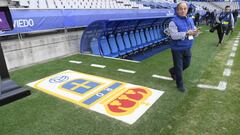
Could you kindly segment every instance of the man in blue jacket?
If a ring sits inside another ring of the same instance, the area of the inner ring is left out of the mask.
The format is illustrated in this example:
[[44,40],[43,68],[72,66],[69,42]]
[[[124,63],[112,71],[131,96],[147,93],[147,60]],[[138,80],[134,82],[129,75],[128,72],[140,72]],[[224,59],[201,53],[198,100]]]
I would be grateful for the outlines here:
[[217,27],[217,32],[219,40],[218,44],[217,45],[218,47],[221,43],[222,45],[223,38],[225,34],[228,35],[230,31],[234,29],[234,18],[232,13],[231,12],[230,6],[226,6],[225,9],[225,11],[220,13],[218,16],[217,14],[216,21],[219,25]]
[[195,26],[192,18],[188,17],[187,18],[188,6],[186,2],[182,2],[177,5],[176,10],[177,15],[175,16],[169,24],[169,29],[170,35],[173,41],[171,48],[173,60],[174,67],[170,68],[169,71],[173,79],[176,80],[176,84],[179,91],[184,92],[186,89],[183,82],[183,75],[182,75],[184,70],[189,67],[191,59],[191,48],[194,42],[194,37],[197,36],[197,35],[199,31]]

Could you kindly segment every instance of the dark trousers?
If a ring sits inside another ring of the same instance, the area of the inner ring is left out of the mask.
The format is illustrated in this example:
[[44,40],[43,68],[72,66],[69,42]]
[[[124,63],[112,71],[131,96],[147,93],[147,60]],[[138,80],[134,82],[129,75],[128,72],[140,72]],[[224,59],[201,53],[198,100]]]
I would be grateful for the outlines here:
[[212,28],[215,23],[215,17],[213,18],[211,18],[211,23],[210,25]]
[[217,31],[219,42],[220,43],[222,43],[225,33],[227,36],[231,30],[231,27],[225,27],[221,25],[218,25],[217,27]]
[[234,24],[236,27],[237,19],[239,18],[235,17],[234,20]]
[[190,49],[180,50],[172,50],[172,55],[174,67],[170,68],[171,72],[175,75],[176,79],[176,83],[177,87],[182,87],[184,86],[183,81],[183,75],[182,75],[184,70],[188,68],[190,66],[191,56],[191,49],[189,48]]
[[195,19],[194,21],[194,25],[196,26],[200,26],[198,25],[200,24],[198,19]]

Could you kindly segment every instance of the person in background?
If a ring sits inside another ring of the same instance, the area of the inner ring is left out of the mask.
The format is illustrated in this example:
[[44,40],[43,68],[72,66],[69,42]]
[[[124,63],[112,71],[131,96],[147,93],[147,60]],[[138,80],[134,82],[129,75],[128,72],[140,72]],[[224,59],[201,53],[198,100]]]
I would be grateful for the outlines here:
[[217,15],[216,19],[216,23],[218,24],[216,27],[219,40],[218,44],[217,45],[218,47],[221,43],[222,45],[223,38],[225,34],[228,35],[230,31],[234,28],[234,21],[233,14],[231,12],[230,6],[226,6],[224,12],[221,12],[221,13]]
[[208,8],[205,15],[206,26],[207,24],[207,27],[210,21],[210,12]]
[[199,31],[195,26],[192,18],[187,16],[188,8],[188,6],[186,2],[181,2],[177,5],[176,10],[177,15],[172,19],[172,20],[169,24],[169,29],[170,37],[172,38],[172,42],[171,49],[173,61],[174,66],[169,69],[171,76],[174,80],[176,80],[177,89],[183,93],[186,89],[183,82],[183,71],[189,67],[190,66],[191,56],[191,48],[193,44],[194,40],[194,36],[197,36]]
[[194,25],[197,26],[199,26],[200,22],[199,23],[200,19],[200,14],[197,12],[195,15],[194,21]]
[[210,26],[213,27],[214,23],[215,25],[216,15],[216,8],[215,10],[211,12],[210,17]]
[[232,14],[233,14],[234,22],[234,26],[236,26],[237,22],[238,15],[238,11],[239,10],[235,9]]

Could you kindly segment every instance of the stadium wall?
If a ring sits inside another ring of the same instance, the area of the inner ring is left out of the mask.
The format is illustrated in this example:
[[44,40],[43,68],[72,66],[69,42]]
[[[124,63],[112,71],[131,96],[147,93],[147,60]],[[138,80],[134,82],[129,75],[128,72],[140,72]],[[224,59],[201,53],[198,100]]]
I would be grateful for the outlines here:
[[2,45],[7,65],[9,70],[12,70],[17,68],[24,67],[35,64],[47,61],[54,59],[79,53],[80,48],[79,47],[79,43],[81,39],[83,31],[84,30],[77,30],[79,31],[57,33],[44,35],[37,36],[24,38],[20,40],[21,39],[17,39],[2,41]]

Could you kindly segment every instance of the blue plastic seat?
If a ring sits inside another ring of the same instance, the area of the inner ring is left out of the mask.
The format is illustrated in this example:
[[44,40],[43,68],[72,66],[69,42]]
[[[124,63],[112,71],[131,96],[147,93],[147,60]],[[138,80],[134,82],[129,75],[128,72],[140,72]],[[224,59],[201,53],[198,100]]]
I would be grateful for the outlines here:
[[169,38],[166,36],[167,35],[162,32],[164,30],[160,27],[159,26],[159,31],[161,38],[161,40],[167,40]]
[[100,47],[99,47],[97,38],[92,38],[90,41],[90,46],[92,53],[92,54],[97,55],[101,55]]
[[106,36],[101,36],[99,40],[100,40],[100,45],[102,49],[103,55],[109,57],[118,57],[119,56],[118,53],[112,53],[108,42]]
[[115,38],[116,37],[112,34],[110,34],[108,38],[109,43],[112,53],[118,53],[119,52]]
[[129,53],[133,51],[131,43],[129,39],[129,37],[128,32],[124,32],[123,36],[123,40],[125,44],[125,49],[127,52],[128,53]]
[[145,30],[145,33],[147,41],[148,42],[150,43],[154,41],[153,40],[150,34],[150,31],[147,27]]
[[156,30],[157,30],[158,37],[161,39],[163,38],[161,34],[161,31],[159,25]]
[[153,29],[155,37],[159,40],[161,39],[161,37],[159,33],[158,35],[157,27],[154,27]]
[[122,37],[121,33],[119,33],[116,35],[116,39],[119,50],[119,54],[121,55],[125,55],[127,53],[125,49],[125,47]]
[[138,50],[137,44],[134,33],[133,31],[130,31],[129,36],[132,47],[134,51]]
[[158,43],[158,40],[154,33],[154,31],[152,27],[151,27],[149,31],[151,39],[152,39],[152,42],[156,43],[154,44]]
[[140,35],[139,30],[136,30],[135,33],[135,38],[137,43],[137,47],[140,49],[142,49],[144,47],[142,43]]
[[156,27],[153,28],[153,33],[156,39],[154,39],[158,41],[156,42],[161,42],[161,40],[160,33],[159,35]]
[[145,37],[145,34],[143,29],[140,30],[140,35],[142,43],[143,46],[146,47],[149,45],[150,45],[147,41]]

